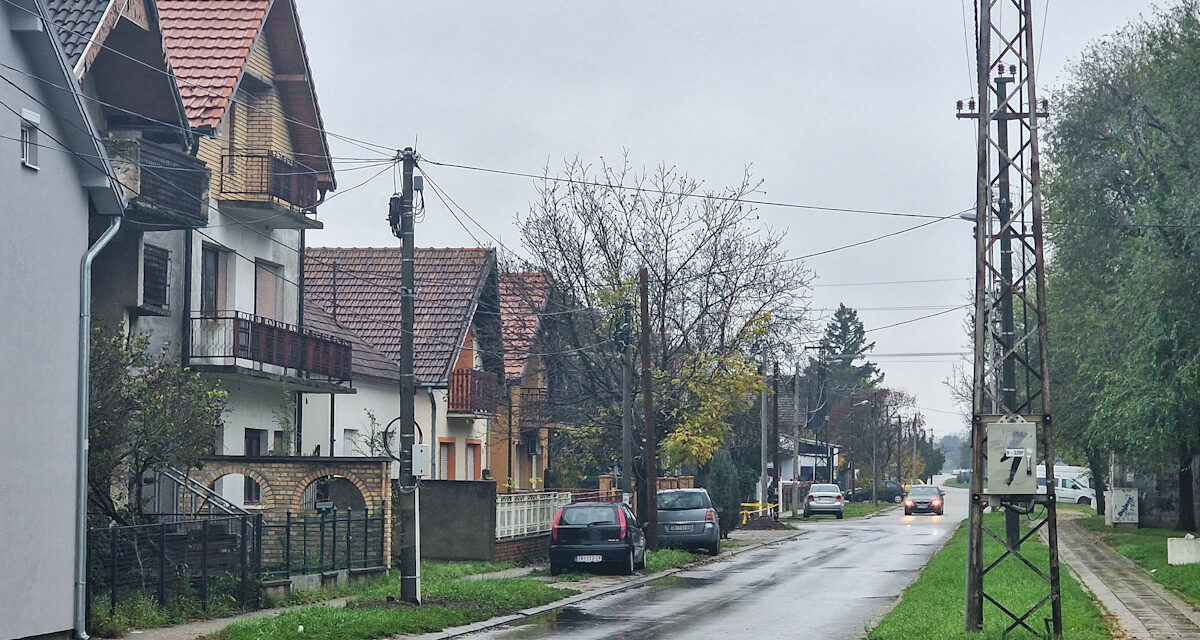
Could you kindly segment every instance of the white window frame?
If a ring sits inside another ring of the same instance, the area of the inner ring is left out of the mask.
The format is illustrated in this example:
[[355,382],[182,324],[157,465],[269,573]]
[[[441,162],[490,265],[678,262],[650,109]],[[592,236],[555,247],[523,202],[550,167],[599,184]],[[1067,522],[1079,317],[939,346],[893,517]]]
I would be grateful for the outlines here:
[[40,114],[26,109],[21,109],[20,142],[21,161],[24,166],[34,170],[38,170],[39,142]]

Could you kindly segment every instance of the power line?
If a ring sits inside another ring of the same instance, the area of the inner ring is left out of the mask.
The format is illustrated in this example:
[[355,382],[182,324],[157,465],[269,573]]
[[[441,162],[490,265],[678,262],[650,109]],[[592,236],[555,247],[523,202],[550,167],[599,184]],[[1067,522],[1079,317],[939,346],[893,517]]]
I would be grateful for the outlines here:
[[953,308],[922,316],[899,322],[872,328],[865,331],[867,333],[874,331],[878,331],[908,324],[946,314],[954,311],[968,308],[973,306],[973,303],[958,306]]

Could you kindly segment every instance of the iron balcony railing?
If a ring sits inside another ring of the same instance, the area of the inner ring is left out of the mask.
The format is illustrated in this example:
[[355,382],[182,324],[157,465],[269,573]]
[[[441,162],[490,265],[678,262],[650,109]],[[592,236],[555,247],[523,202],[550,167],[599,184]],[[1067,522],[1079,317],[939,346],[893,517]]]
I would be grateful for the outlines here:
[[449,413],[467,413],[482,414],[493,413],[497,403],[499,388],[499,378],[494,374],[479,369],[454,369],[451,375],[449,392],[448,409]]
[[255,153],[227,154],[222,157],[221,180],[220,192],[226,196],[243,196],[268,200],[291,208],[298,211],[308,211],[319,203],[318,179],[316,171],[273,151]]
[[206,194],[210,173],[203,161],[169,147],[138,138],[105,138],[104,143],[124,192],[137,221],[168,225],[175,228],[204,227],[208,222]]
[[337,337],[267,318],[235,311],[221,311],[213,313],[195,313],[191,323],[191,364],[236,365],[240,361],[249,362],[255,369],[263,369],[262,365],[272,365],[304,377],[316,377],[341,382],[351,380],[352,345],[347,341]]

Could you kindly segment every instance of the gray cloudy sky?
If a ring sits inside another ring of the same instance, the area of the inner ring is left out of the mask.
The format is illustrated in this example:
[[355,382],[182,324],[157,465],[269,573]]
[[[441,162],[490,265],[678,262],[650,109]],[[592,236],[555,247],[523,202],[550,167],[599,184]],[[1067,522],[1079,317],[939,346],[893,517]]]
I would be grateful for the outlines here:
[[[299,0],[300,15],[326,126],[331,132],[393,147],[413,146],[427,159],[534,173],[560,167],[564,158],[617,159],[626,149],[636,167],[672,163],[713,187],[734,183],[747,165],[765,181],[763,199],[823,206],[946,215],[973,206],[975,142],[971,123],[955,119],[954,102],[974,93],[968,41],[973,43],[971,0],[888,2],[427,2]],[[878,242],[806,260],[817,277],[812,306],[824,317],[841,301],[859,310],[889,385],[912,393],[938,435],[959,431],[964,422],[944,385],[956,357],[890,357],[885,354],[958,352],[967,347],[962,310],[876,332],[870,330],[967,303],[973,266],[970,224],[954,219]],[[1144,0],[1044,0],[1037,0],[1041,93],[1053,98],[1066,66],[1088,43],[1151,10]],[[309,246],[389,246],[395,243],[383,220],[394,183],[388,172],[352,191],[378,169],[356,169],[353,161],[339,164],[339,194],[320,208],[326,230],[309,234]],[[512,220],[536,197],[533,180],[425,165],[430,176],[506,247],[521,248]],[[807,255],[911,226],[922,220],[762,207],[762,222],[788,231],[790,255]],[[417,229],[418,246],[473,246],[476,242],[431,195],[427,215]],[[334,156],[372,159],[377,153],[331,138]],[[464,220],[475,237],[492,245],[485,233]]]

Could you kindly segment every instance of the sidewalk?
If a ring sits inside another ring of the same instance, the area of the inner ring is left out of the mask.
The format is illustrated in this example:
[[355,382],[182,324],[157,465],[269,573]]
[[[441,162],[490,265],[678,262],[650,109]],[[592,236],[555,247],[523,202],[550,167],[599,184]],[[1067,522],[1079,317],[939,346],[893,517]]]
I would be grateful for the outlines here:
[[1131,637],[1140,640],[1200,639],[1200,615],[1186,603],[1152,580],[1142,569],[1107,545],[1090,535],[1061,510],[1058,531],[1060,557],[1083,584],[1115,618],[1118,625]]

